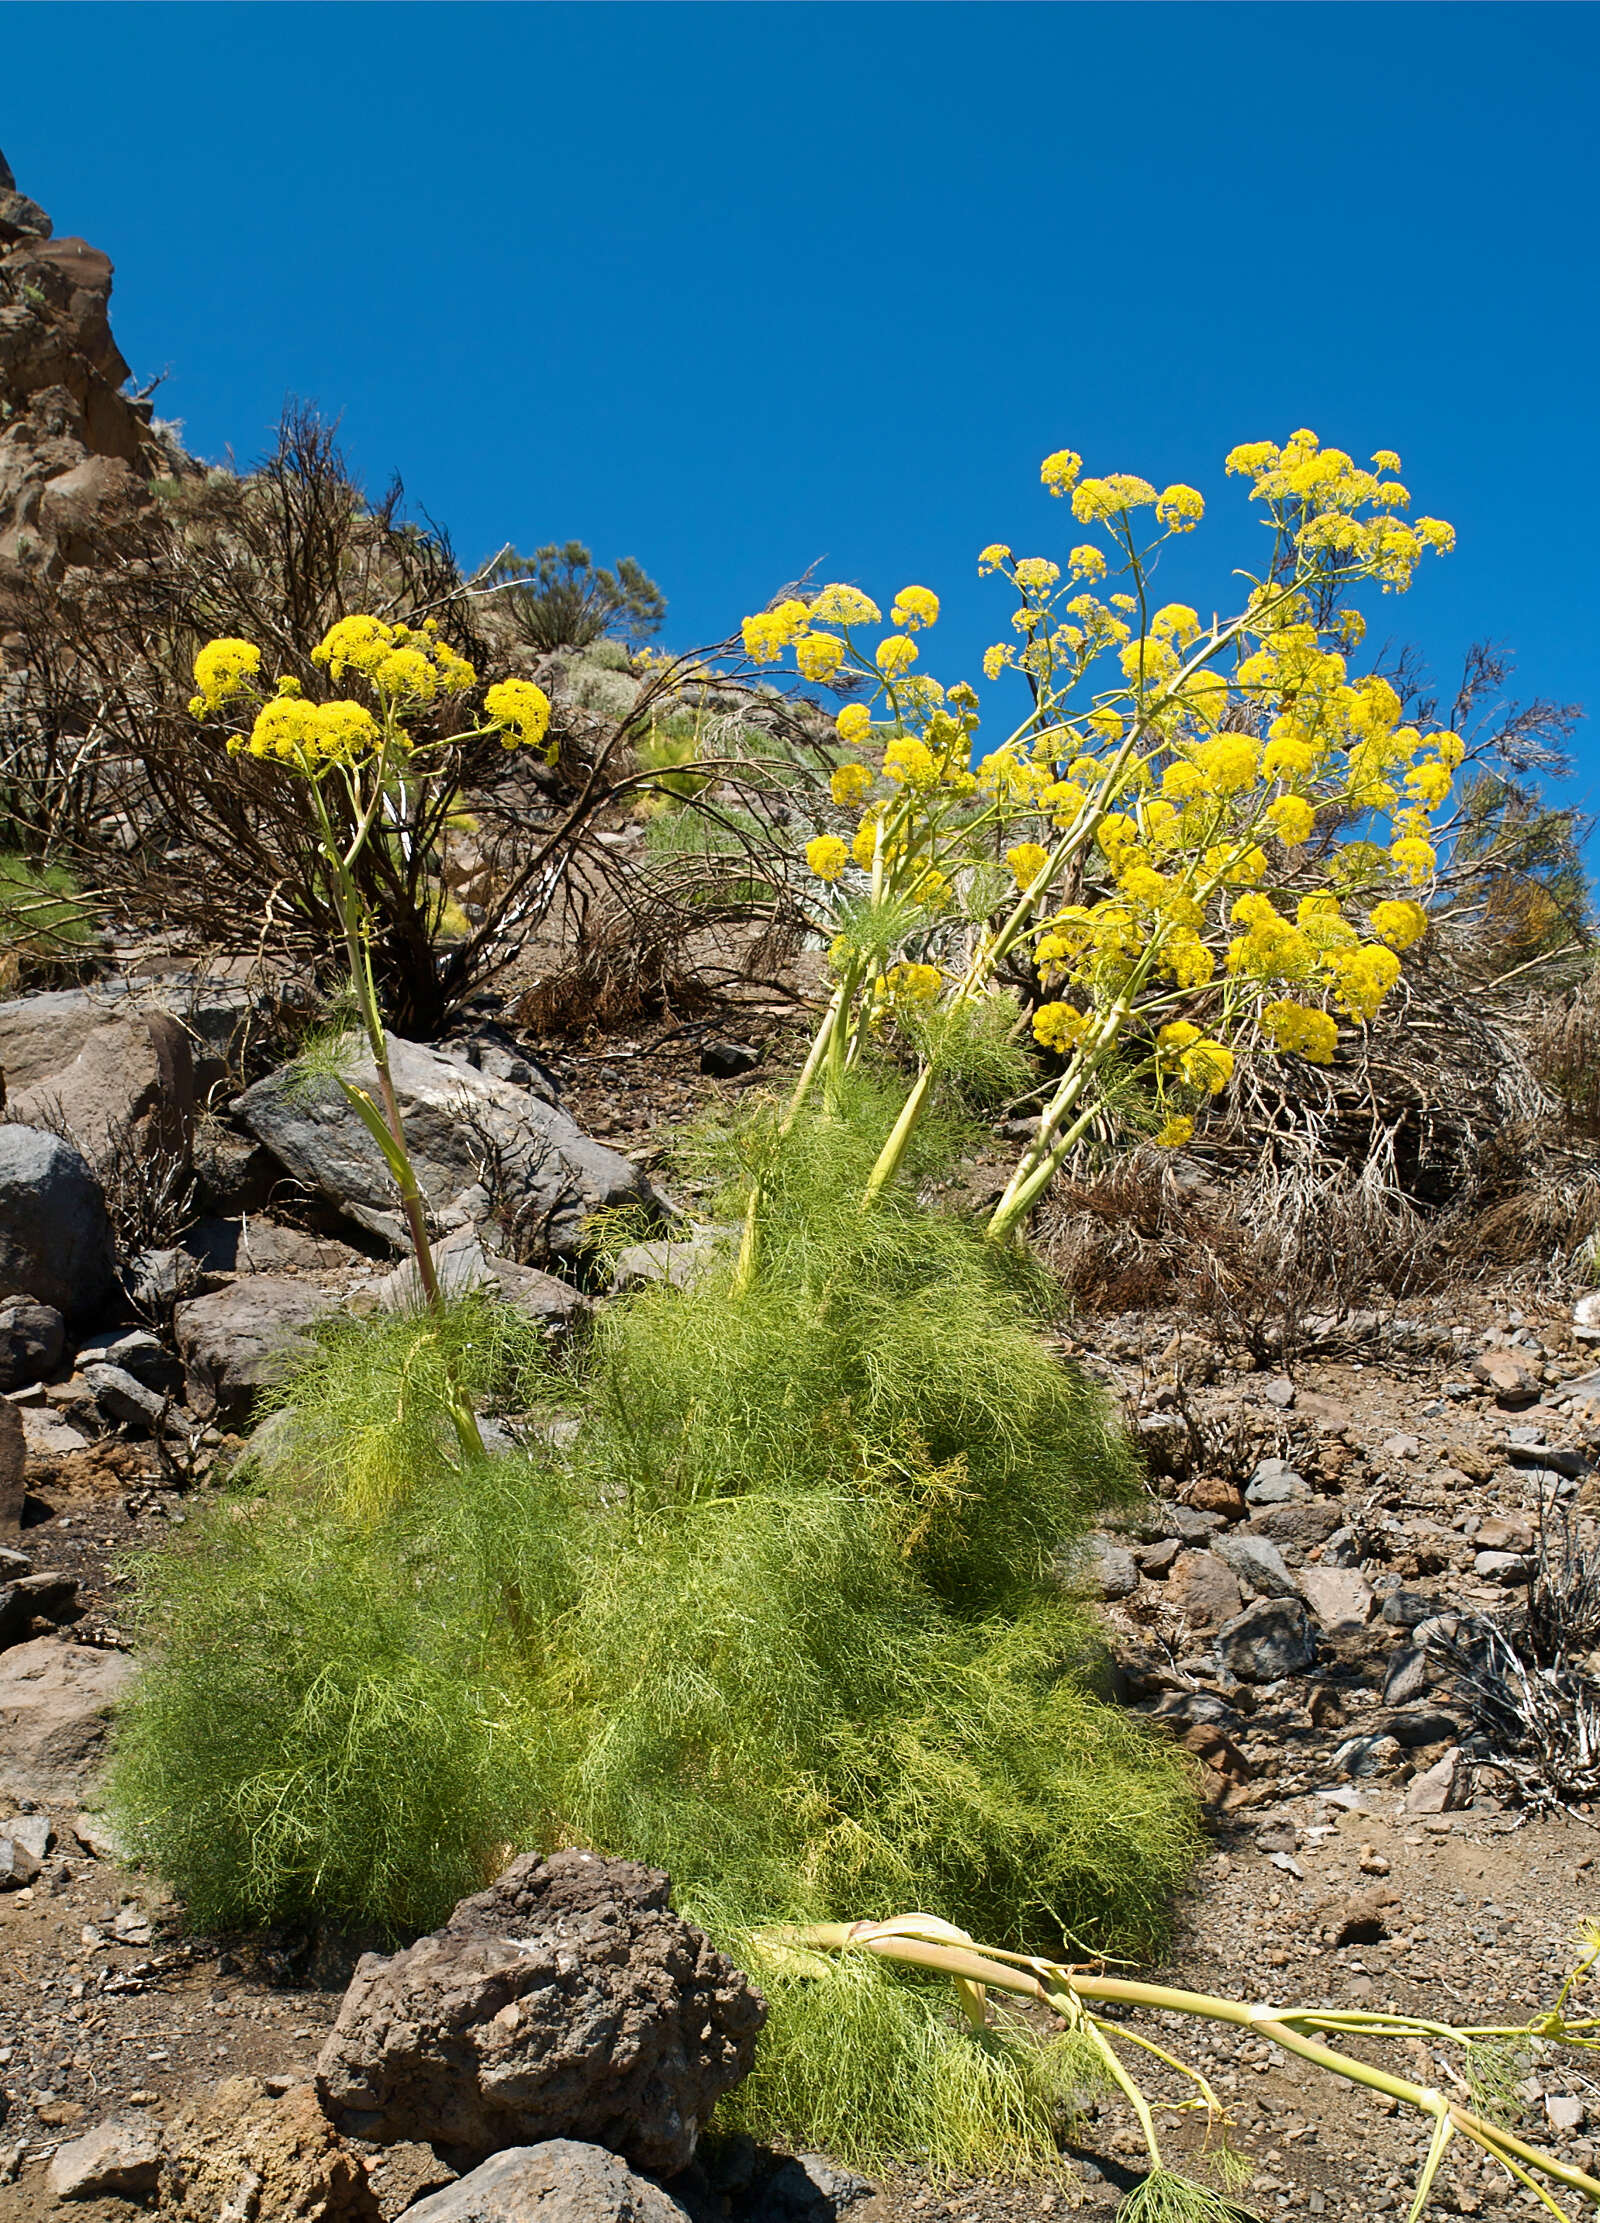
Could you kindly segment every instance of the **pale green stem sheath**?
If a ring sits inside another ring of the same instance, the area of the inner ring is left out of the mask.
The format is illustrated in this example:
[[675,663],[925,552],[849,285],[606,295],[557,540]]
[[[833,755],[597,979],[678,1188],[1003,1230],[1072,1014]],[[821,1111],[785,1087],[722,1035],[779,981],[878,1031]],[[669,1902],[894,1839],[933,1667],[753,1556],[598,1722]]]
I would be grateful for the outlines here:
[[[988,1947],[960,1946],[909,1935],[902,1926],[864,1923],[789,1927],[770,1933],[782,1945],[833,1951],[858,1950],[1030,1998],[1056,2009],[1071,2025],[1096,2024],[1086,2005],[1090,2001],[1237,2025],[1322,2069],[1452,2125],[1500,2162],[1561,2215],[1527,2173],[1533,2169],[1600,2205],[1600,2180],[1525,2142],[1433,2090],[1327,2046],[1293,2028],[1294,2021],[1314,2019],[1310,2010],[1283,2010],[1126,1979],[1096,1976],[1033,1956]],[[1356,2016],[1340,2017],[1346,2027],[1357,2027]],[[1388,2018],[1371,2018],[1377,2034]]]

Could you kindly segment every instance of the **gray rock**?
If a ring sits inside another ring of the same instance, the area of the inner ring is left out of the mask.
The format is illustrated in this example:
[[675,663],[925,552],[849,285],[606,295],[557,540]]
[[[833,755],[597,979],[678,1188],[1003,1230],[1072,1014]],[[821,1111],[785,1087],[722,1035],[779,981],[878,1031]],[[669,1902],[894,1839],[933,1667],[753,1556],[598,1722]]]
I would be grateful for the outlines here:
[[51,1377],[60,1365],[65,1345],[65,1322],[59,1309],[27,1299],[14,1299],[0,1308],[0,1391],[11,1391]]
[[71,1321],[92,1320],[108,1306],[114,1293],[112,1230],[100,1187],[84,1158],[58,1136],[18,1124],[0,1124],[0,1297],[25,1297],[53,1308]]
[[1299,1589],[1321,1628],[1331,1635],[1355,1634],[1366,1626],[1376,1606],[1373,1592],[1367,1581],[1356,1569],[1324,1566],[1303,1567],[1299,1577]]
[[168,1400],[155,1390],[148,1387],[122,1366],[108,1363],[92,1363],[82,1369],[84,1378],[93,1391],[98,1405],[108,1418],[158,1432],[167,1415]]
[[612,1294],[621,1294],[633,1288],[661,1283],[684,1289],[700,1278],[722,1253],[724,1240],[719,1231],[703,1230],[681,1241],[664,1239],[630,1245],[616,1256],[611,1285]]
[[640,2167],[670,2173],[686,2166],[715,2100],[748,2073],[766,2006],[744,1976],[668,1906],[670,1880],[661,1872],[575,1850],[519,1857],[493,1887],[461,1903],[445,1926],[390,1958],[363,1956],[316,2068],[322,2105],[353,2137],[436,2141],[478,2153],[578,2132]]
[[1392,1656],[1386,1672],[1382,1695],[1385,1705],[1398,1708],[1406,1707],[1438,1688],[1448,1679],[1424,1645],[1405,1647]]
[[138,1005],[129,993],[79,989],[24,996],[0,1004],[0,1067],[7,1075],[9,1115],[25,1124],[34,1119],[63,1118],[92,1164],[127,1140],[143,1151],[159,1147],[186,1152],[192,1135],[195,1101],[194,1068],[188,1033],[170,1011]]
[[854,2202],[872,2195],[874,2188],[866,2179],[842,2170],[817,2154],[802,2154],[786,2157],[760,2187],[759,2223],[834,2223]]
[[1333,1751],[1332,1762],[1335,1768],[1352,1777],[1362,1778],[1385,1774],[1398,1763],[1402,1755],[1402,1748],[1398,1738],[1386,1733],[1364,1733],[1344,1741]]
[[302,1330],[338,1311],[334,1300],[314,1285],[283,1277],[255,1275],[240,1279],[226,1289],[179,1304],[174,1316],[174,1334],[185,1365],[188,1401],[200,1416],[233,1422],[247,1417],[261,1391],[279,1377],[286,1363],[307,1348]]
[[1532,1561],[1524,1554],[1500,1550],[1482,1550],[1475,1554],[1474,1569],[1479,1577],[1509,1587],[1529,1583],[1532,1573]]
[[22,1408],[20,1417],[26,1451],[30,1454],[46,1457],[61,1457],[86,1448],[91,1438],[82,1430],[47,1408]]
[[1304,1498],[1269,1507],[1256,1513],[1250,1523],[1250,1532],[1267,1536],[1287,1552],[1291,1548],[1306,1552],[1326,1543],[1344,1524],[1345,1516],[1338,1503],[1326,1499]]
[[686,2211],[657,2185],[634,2173],[617,2155],[595,2145],[559,2138],[509,2147],[440,2192],[436,2192],[405,2210],[405,2223],[687,2223]]
[[156,2124],[143,2119],[112,2120],[57,2148],[49,2164],[45,2187],[55,2200],[114,2198],[134,2200],[155,2191],[159,2179],[162,2151]]
[[1424,1701],[1390,1710],[1386,1708],[1372,1718],[1375,1733],[1394,1737],[1404,1749],[1409,1750],[1458,1741],[1465,1726],[1464,1719],[1436,1705]]
[[1085,1570],[1089,1583],[1101,1598],[1111,1600],[1131,1596],[1138,1588],[1140,1569],[1132,1553],[1102,1535],[1090,1535],[1085,1545]]
[[1361,1558],[1360,1539],[1354,1527],[1345,1526],[1336,1530],[1322,1547],[1321,1564],[1331,1568],[1354,1568],[1359,1566]]
[[1218,1633],[1217,1652],[1224,1666],[1242,1681],[1271,1682],[1311,1667],[1317,1647],[1305,1606],[1296,1599],[1276,1598],[1258,1601],[1224,1624]]
[[47,1814],[41,1813],[15,1815],[0,1823],[0,1832],[27,1850],[37,1862],[43,1862],[54,1843],[54,1828]]
[[[448,1295],[461,1295],[477,1288],[496,1296],[540,1326],[553,1330],[569,1328],[588,1314],[589,1305],[580,1292],[551,1274],[495,1256],[486,1250],[477,1229],[467,1227],[448,1236],[434,1246],[435,1269],[441,1286]],[[426,1300],[414,1259],[408,1259],[370,1287],[384,1310],[407,1313],[421,1308]]]
[[1295,1579],[1277,1546],[1269,1540],[1246,1534],[1234,1534],[1215,1537],[1210,1547],[1251,1589],[1263,1596],[1295,1597],[1299,1595]]
[[1273,1458],[1261,1461],[1245,1491],[1246,1502],[1255,1507],[1274,1506],[1309,1497],[1311,1493],[1309,1485],[1302,1476],[1280,1459]]
[[1411,1815],[1442,1814],[1453,1810],[1466,1803],[1470,1771],[1463,1764],[1459,1751],[1452,1747],[1429,1769],[1415,1776],[1407,1786],[1404,1799],[1404,1811]]
[[1156,1508],[1157,1534],[1188,1544],[1204,1544],[1223,1526],[1222,1515],[1163,1498]]
[[156,1335],[143,1328],[110,1329],[77,1345],[76,1364],[81,1370],[98,1363],[122,1369],[146,1387],[166,1393],[178,1389],[182,1373]]
[[761,1062],[761,1051],[751,1045],[729,1040],[706,1042],[700,1054],[700,1071],[712,1078],[730,1079],[754,1070]]
[[[585,1135],[567,1114],[529,1090],[464,1066],[423,1045],[389,1037],[389,1055],[408,1146],[428,1206],[438,1216],[480,1182],[480,1168],[490,1148],[516,1183],[520,1215],[538,1232],[545,1255],[561,1255],[576,1248],[585,1216],[599,1209],[654,1201],[648,1183],[628,1160]],[[234,1102],[234,1113],[292,1174],[362,1224],[405,1247],[394,1186],[378,1147],[334,1079],[307,1080],[290,1067],[266,1076]],[[354,1085],[375,1092],[378,1078],[370,1060],[356,1058],[345,1077]]]
[[33,1571],[33,1561],[27,1554],[7,1548],[0,1548],[0,1582],[11,1582]]
[[0,1890],[18,1889],[32,1884],[41,1872],[43,1860],[14,1837],[0,1830]]
[[1581,2096],[1548,2094],[1544,2098],[1544,2110],[1551,2129],[1560,2135],[1573,2135],[1583,2130],[1587,2119],[1587,2104]]
[[1414,1630],[1436,1612],[1437,1601],[1422,1594],[1400,1588],[1390,1592],[1383,1602],[1382,1619],[1389,1626],[1407,1630]]
[[58,1636],[45,1636],[0,1651],[0,1781],[12,1794],[45,1803],[76,1800],[101,1758],[111,1709],[134,1676],[133,1663],[125,1654],[76,1646]]
[[1209,1551],[1184,1550],[1174,1564],[1167,1578],[1168,1600],[1200,1630],[1215,1630],[1239,1612],[1243,1597],[1236,1577],[1222,1560]]

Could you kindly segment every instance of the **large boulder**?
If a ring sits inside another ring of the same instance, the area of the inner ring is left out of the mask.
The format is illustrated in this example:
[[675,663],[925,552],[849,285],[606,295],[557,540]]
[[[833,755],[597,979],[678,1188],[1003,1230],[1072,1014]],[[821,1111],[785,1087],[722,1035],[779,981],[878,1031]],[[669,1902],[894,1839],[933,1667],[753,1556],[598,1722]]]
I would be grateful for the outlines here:
[[635,2174],[612,2152],[568,2139],[552,2139],[540,2144],[509,2147],[456,2182],[405,2210],[405,2223],[549,2223],[687,2223],[686,2211],[657,2185]]
[[[534,1233],[542,1255],[559,1256],[576,1248],[583,1219],[597,1209],[652,1201],[648,1184],[633,1163],[585,1134],[564,1111],[536,1091],[457,1062],[427,1046],[389,1036],[388,1053],[406,1139],[418,1180],[432,1215],[448,1224],[487,1219],[491,1206],[482,1175],[492,1159],[515,1191],[520,1224]],[[337,1080],[289,1067],[273,1072],[236,1099],[232,1111],[294,1176],[373,1232],[408,1248],[392,1178],[379,1148]],[[353,1057],[344,1078],[376,1099],[379,1081],[371,1057]]]
[[82,1155],[55,1134],[9,1122],[0,1125],[0,1298],[24,1297],[53,1308],[70,1320],[92,1322],[110,1304],[115,1288],[112,1231],[102,1190]]
[[188,1150],[196,1107],[194,1065],[188,1033],[172,1012],[154,1006],[140,1007],[124,988],[111,993],[81,989],[46,992],[0,1001],[0,1069],[5,1073],[7,1113],[21,1123],[65,1124],[92,1163],[127,1141],[140,1149]]
[[0,1651],[0,1785],[14,1795],[48,1804],[78,1800],[103,1755],[110,1712],[134,1676],[133,1662],[125,1654],[74,1645],[59,1637],[45,1636]]
[[578,2138],[618,2152],[634,2167],[669,2175],[689,2164],[701,2128],[718,2098],[748,2073],[767,2009],[742,1973],[669,1906],[669,1877],[634,1863],[567,1849],[547,1858],[525,1854],[489,1889],[462,1902],[444,1927],[391,1957],[363,1956],[316,2068],[323,2103],[348,2134],[370,2139],[434,2141],[480,2154],[555,2138]]
[[339,1308],[317,1285],[284,1276],[257,1274],[243,1277],[221,1291],[180,1303],[174,1312],[174,1333],[185,1368],[188,1401],[199,1415],[229,1423],[247,1418],[261,1391],[279,1378],[285,1365],[308,1348],[302,1331],[315,1321],[332,1316]]

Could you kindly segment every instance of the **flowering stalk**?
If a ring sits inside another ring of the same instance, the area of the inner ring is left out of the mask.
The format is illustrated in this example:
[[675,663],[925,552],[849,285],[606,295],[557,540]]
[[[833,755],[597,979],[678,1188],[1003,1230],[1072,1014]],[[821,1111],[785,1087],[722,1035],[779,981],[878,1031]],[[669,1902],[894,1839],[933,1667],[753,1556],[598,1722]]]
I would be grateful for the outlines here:
[[[429,753],[444,744],[419,740],[413,728],[432,703],[464,695],[477,681],[472,665],[443,642],[432,619],[418,630],[361,615],[337,622],[310,656],[335,682],[352,672],[369,700],[341,697],[319,703],[308,700],[298,680],[283,677],[270,697],[260,691],[261,653],[255,643],[216,639],[200,650],[193,667],[198,691],[189,708],[198,721],[249,714],[227,741],[228,752],[253,756],[299,779],[318,838],[318,853],[341,924],[346,969],[377,1076],[379,1100],[341,1076],[338,1084],[378,1148],[397,1189],[425,1301],[436,1312],[444,1303],[428,1231],[426,1204],[405,1139],[372,962],[373,920],[364,901],[355,869],[400,786],[430,774]],[[551,707],[541,688],[513,679],[487,690],[487,724],[448,738],[455,743],[496,734],[506,747],[544,743]],[[452,1383],[451,1418],[464,1453],[481,1456],[485,1447],[470,1402]]]
[[[996,1241],[1010,1239],[1073,1145],[1110,1107],[1111,1078],[1143,1080],[1159,1145],[1187,1142],[1198,1106],[1227,1087],[1238,1055],[1260,1053],[1333,1061],[1345,1019],[1366,1025],[1400,977],[1399,954],[1427,930],[1421,901],[1436,866],[1431,817],[1446,800],[1464,750],[1456,734],[1403,725],[1401,700],[1382,675],[1349,670],[1364,624],[1342,597],[1360,582],[1403,592],[1424,552],[1454,544],[1447,524],[1398,517],[1410,499],[1386,450],[1366,470],[1305,432],[1234,450],[1227,469],[1247,477],[1272,531],[1271,558],[1237,615],[1205,625],[1187,605],[1150,606],[1153,553],[1204,515],[1199,493],[1124,476],[1085,478],[1069,450],[1045,460],[1042,483],[1110,542],[1073,547],[1067,566],[993,545],[978,562],[1015,586],[1020,645],[991,648],[984,672],[1023,671],[1033,698],[1022,724],[974,765],[978,694],[917,674],[918,633],[938,620],[938,598],[921,586],[902,589],[889,615],[897,629],[868,652],[856,638],[881,612],[860,590],[834,585],[745,620],[745,648],[760,663],[791,649],[803,679],[867,678],[882,712],[847,702],[835,723],[849,755],[831,774],[832,803],[856,822],[853,837],[825,830],[806,843],[807,866],[839,899],[835,995],[820,1025],[833,1078],[884,1024],[934,1014],[957,1025],[997,996],[1001,968],[1027,944],[1042,987],[1031,1030],[1067,1066],[989,1228]],[[868,1206],[895,1175],[932,1093],[939,1059],[927,1054],[862,1198]],[[958,894],[982,929],[958,970],[941,963]],[[992,880],[1002,854],[1017,893],[996,924]],[[1114,570],[1132,589],[1103,599],[1084,589]],[[1105,688],[1095,666],[1114,655],[1122,681]],[[808,1057],[790,1117],[820,1070]],[[1156,537],[1141,542],[1138,517],[1153,509]],[[870,947],[874,924],[888,920],[889,947]]]
[[1433,2118],[1434,2131],[1410,2213],[1410,2223],[1418,2223],[1428,2204],[1446,2147],[1458,2132],[1501,2165],[1564,2223],[1571,2221],[1537,2176],[1600,2205],[1600,2181],[1430,2088],[1337,2050],[1308,2033],[1331,2029],[1378,2038],[1427,2038],[1463,2046],[1494,2039],[1535,2038],[1600,2052],[1600,2017],[1566,2018],[1565,2004],[1575,1982],[1595,1965],[1600,1933],[1585,1932],[1582,1958],[1552,2011],[1523,2025],[1461,2028],[1432,2020],[1385,2014],[1278,2008],[1106,1976],[1034,1956],[974,1944],[969,1934],[926,1914],[913,1914],[886,1921],[787,1926],[761,1933],[760,1941],[785,1973],[805,1972],[808,1955],[856,1952],[947,1975],[956,1983],[968,2020],[988,1989],[1005,1991],[1051,2008],[1090,2042],[1137,2115],[1155,2178],[1166,2178],[1150,2102],[1116,2051],[1113,2038],[1143,2047],[1190,2079],[1202,2095],[1212,2127],[1226,2129],[1226,2114],[1202,2075],[1129,2028],[1094,2014],[1096,2004],[1142,2009],[1242,2027],[1309,2064]]

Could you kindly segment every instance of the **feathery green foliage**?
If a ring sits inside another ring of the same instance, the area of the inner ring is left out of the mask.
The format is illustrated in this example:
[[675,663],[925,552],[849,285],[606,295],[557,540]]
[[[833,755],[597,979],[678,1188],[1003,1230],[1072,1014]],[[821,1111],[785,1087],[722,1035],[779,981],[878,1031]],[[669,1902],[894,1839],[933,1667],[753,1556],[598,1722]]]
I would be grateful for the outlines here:
[[[843,1105],[800,1121],[779,1151],[758,1126],[735,1145],[763,1162],[769,1203],[755,1284],[737,1292],[731,1258],[686,1289],[650,1288],[607,1308],[579,1374],[560,1380],[491,1306],[357,1325],[330,1336],[287,1387],[287,1434],[267,1482],[214,1508],[141,1574],[145,1668],[120,1734],[114,1800],[138,1846],[210,1923],[318,1913],[399,1930],[431,1924],[516,1848],[580,1841],[669,1868],[681,1906],[735,1951],[761,1921],[928,1906],[990,1935],[1134,1952],[1154,1943],[1196,1843],[1192,1798],[1179,1762],[1095,1694],[1092,1626],[1062,1583],[1062,1559],[1099,1511],[1132,1491],[1132,1466],[1094,1389],[1064,1366],[1039,1331],[1050,1287],[961,1225],[915,1203],[947,1140],[933,1121],[918,1132],[912,1176],[866,1216],[853,1203],[893,1114],[893,1096],[853,1082]],[[963,2036],[917,1979],[852,1973],[774,1983],[775,2017],[741,2117],[869,2159],[915,2148],[953,2169],[1045,2152],[1069,2081],[1067,2057],[1019,2037],[996,2048]],[[569,1450],[463,1462],[447,1421],[451,1380],[482,1393],[512,1372],[542,1403],[565,1398],[583,1420]]]

